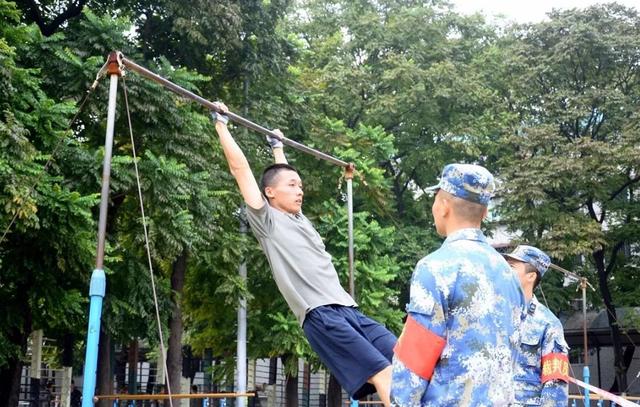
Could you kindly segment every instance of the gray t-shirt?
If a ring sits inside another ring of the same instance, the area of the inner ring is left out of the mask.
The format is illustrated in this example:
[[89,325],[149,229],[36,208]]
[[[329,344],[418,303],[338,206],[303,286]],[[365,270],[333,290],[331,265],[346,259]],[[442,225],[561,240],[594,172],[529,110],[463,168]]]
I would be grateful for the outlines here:
[[302,213],[296,215],[285,213],[273,208],[265,200],[265,205],[259,210],[248,207],[247,218],[252,229],[269,261],[274,279],[280,291],[302,326],[307,312],[322,305],[334,304],[346,306],[358,306],[340,284],[337,273],[332,263],[331,255],[325,250],[325,246],[320,236],[311,223]]

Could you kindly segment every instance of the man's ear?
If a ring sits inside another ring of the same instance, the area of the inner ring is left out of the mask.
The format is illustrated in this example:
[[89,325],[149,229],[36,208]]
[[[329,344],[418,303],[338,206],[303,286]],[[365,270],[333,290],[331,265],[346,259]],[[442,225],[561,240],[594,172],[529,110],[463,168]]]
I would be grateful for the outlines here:
[[488,214],[488,207],[486,207],[483,214],[482,219],[483,220],[485,220],[487,218]]
[[265,194],[268,199],[272,199],[274,196],[273,188],[268,186],[266,187],[265,188]]
[[448,216],[451,213],[452,209],[451,201],[444,196],[439,196],[440,202],[440,216],[444,218]]

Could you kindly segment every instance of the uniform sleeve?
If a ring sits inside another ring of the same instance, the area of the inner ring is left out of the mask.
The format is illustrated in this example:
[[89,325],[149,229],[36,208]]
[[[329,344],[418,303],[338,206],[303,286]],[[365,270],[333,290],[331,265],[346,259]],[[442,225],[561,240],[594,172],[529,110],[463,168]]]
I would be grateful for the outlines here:
[[547,407],[568,406],[568,385],[567,378],[569,370],[568,352],[569,348],[564,338],[562,325],[556,319],[555,323],[546,330],[543,340],[542,349],[542,377],[543,385],[541,395],[541,405]]
[[254,234],[258,237],[268,237],[269,234],[272,227],[272,218],[271,209],[268,203],[265,198],[264,204],[261,208],[255,209],[247,205],[247,220]]
[[[410,288],[410,301],[407,307],[408,317],[401,335],[394,351],[391,392],[391,402],[393,406],[421,406],[421,400],[429,385],[429,380],[446,342],[445,337],[446,326],[444,318],[445,302],[442,287],[438,287],[437,281],[428,262],[420,262],[414,272]],[[417,347],[421,351],[414,351]]]

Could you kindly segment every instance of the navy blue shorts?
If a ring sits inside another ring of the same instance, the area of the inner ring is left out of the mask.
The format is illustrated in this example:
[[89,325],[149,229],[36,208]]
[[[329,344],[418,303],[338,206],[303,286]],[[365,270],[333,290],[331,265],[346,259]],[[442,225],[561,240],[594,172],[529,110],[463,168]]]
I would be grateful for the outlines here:
[[327,305],[315,308],[307,313],[303,325],[304,332],[313,350],[317,353],[324,364],[334,375],[342,387],[354,399],[359,399],[365,396],[376,392],[375,387],[366,381],[392,363],[393,351],[397,338],[392,333],[379,323],[365,316],[356,308],[337,305]]

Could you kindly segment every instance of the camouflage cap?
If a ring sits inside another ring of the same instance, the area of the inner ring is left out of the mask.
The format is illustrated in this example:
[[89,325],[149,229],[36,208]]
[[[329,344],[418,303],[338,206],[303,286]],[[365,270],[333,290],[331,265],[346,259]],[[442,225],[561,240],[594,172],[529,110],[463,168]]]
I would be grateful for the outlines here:
[[531,265],[539,272],[541,277],[542,277],[549,267],[551,263],[549,256],[541,250],[535,247],[526,245],[518,245],[513,252],[503,255],[506,257],[514,259]]
[[495,187],[494,179],[491,173],[482,166],[469,164],[456,164],[447,164],[443,170],[438,184],[432,187],[426,188],[427,191],[441,189],[459,198],[472,202],[487,206],[494,193]]

